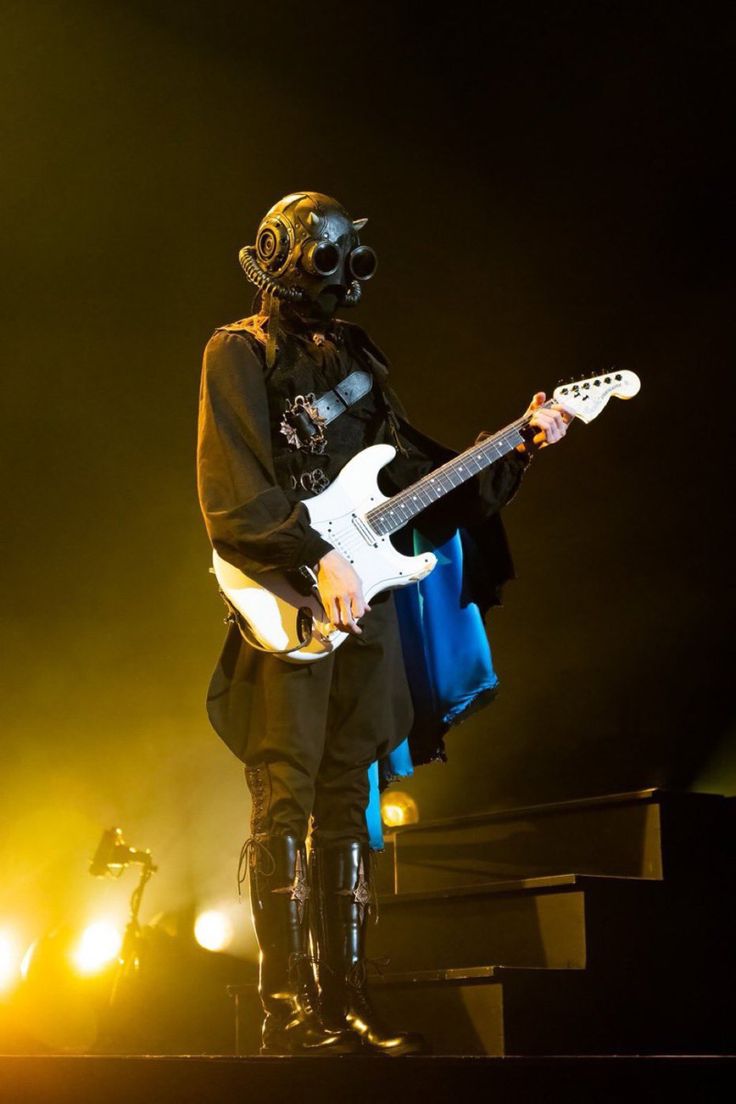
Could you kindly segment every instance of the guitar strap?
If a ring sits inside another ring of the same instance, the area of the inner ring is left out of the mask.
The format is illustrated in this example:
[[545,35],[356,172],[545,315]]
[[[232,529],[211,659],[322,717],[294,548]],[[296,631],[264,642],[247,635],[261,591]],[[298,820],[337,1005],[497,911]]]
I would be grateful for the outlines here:
[[317,398],[313,394],[297,395],[284,413],[281,423],[281,431],[293,447],[306,447],[315,452],[323,452],[325,444],[324,426],[333,421],[368,393],[373,386],[373,377],[367,370],[356,369],[337,385]]
[[331,390],[326,392],[314,401],[313,405],[324,424],[328,424],[369,392],[373,383],[372,375],[367,371],[362,369],[356,369]]

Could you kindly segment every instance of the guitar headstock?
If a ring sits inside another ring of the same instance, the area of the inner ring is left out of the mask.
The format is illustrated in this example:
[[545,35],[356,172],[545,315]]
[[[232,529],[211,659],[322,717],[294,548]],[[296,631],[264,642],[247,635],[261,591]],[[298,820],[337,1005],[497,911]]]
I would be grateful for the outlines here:
[[569,413],[585,423],[591,422],[602,410],[611,397],[630,399],[640,391],[641,383],[637,375],[631,371],[612,369],[605,372],[562,384],[556,388],[553,394],[553,400]]

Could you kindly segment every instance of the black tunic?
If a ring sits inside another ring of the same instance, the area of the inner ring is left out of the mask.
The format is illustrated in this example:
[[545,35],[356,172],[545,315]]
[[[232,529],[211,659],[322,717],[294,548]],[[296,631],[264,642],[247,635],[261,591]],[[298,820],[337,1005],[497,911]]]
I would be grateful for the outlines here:
[[[399,399],[388,383],[388,361],[360,327],[337,319],[318,336],[295,326],[283,332],[274,369],[266,369],[264,316],[256,315],[216,331],[205,349],[200,392],[197,461],[198,495],[211,543],[221,556],[245,572],[314,566],[331,546],[310,524],[306,506],[315,478],[332,482],[346,462],[361,449],[381,441],[398,446],[397,456],[380,472],[380,487],[386,495],[404,488],[456,453],[413,428]],[[474,555],[472,599],[484,610],[500,601],[500,586],[514,574],[498,511],[515,493],[528,460],[515,451],[453,491],[420,515],[414,524],[438,540],[459,525],[465,526]],[[241,760],[247,755],[253,686],[258,664],[281,662],[248,646],[232,623],[208,689],[207,710],[214,728]],[[281,428],[284,412],[297,396],[328,391],[356,368],[369,369],[375,381],[370,392],[326,427],[326,445],[322,453],[291,445]],[[397,731],[389,741],[394,747],[409,734]]]

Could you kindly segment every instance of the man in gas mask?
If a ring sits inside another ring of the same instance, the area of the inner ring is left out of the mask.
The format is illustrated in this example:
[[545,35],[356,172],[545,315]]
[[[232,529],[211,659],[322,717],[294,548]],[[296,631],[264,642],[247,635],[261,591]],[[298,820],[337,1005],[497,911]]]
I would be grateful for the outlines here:
[[[264,1013],[262,1053],[342,1053],[360,1050],[395,1055],[416,1053],[424,1047],[420,1036],[392,1030],[374,1011],[366,985],[366,928],[371,909],[371,849],[364,816],[369,796],[368,769],[404,742],[416,720],[393,592],[385,591],[366,604],[359,575],[310,524],[305,500],[325,489],[357,452],[380,441],[393,444],[397,455],[381,472],[381,490],[390,495],[411,484],[453,453],[412,427],[388,379],[387,358],[358,325],[336,318],[336,311],[359,304],[363,285],[376,271],[376,255],[359,237],[367,219],[352,220],[336,200],[317,192],[298,192],[279,201],[261,221],[254,245],[241,249],[241,266],[258,291],[251,316],[216,330],[205,351],[200,394],[198,453],[198,494],[211,543],[220,555],[245,573],[275,569],[303,577],[314,571],[326,620],[351,634],[341,647],[318,662],[297,665],[261,651],[231,616],[226,642],[209,687],[207,709],[214,728],[243,762],[252,801],[251,833],[242,850],[240,880],[249,879],[253,919],[260,950],[260,992]],[[486,608],[513,572],[498,513],[517,489],[531,452],[519,449],[494,464],[421,515],[438,533],[462,524],[484,533]],[[532,418],[541,444],[557,441],[566,429],[559,411],[539,409]],[[444,757],[440,741],[414,762]],[[305,850],[311,822],[310,854]]]

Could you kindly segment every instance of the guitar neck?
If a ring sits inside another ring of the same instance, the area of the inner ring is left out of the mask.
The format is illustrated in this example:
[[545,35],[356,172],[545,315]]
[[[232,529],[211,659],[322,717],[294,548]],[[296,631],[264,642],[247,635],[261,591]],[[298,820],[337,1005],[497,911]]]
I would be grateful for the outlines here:
[[[526,415],[453,458],[368,512],[366,517],[373,529],[381,535],[388,535],[401,529],[419,513],[514,449],[525,440],[522,431],[530,421],[531,413]],[[548,400],[543,406],[548,407],[552,405],[552,400]]]

